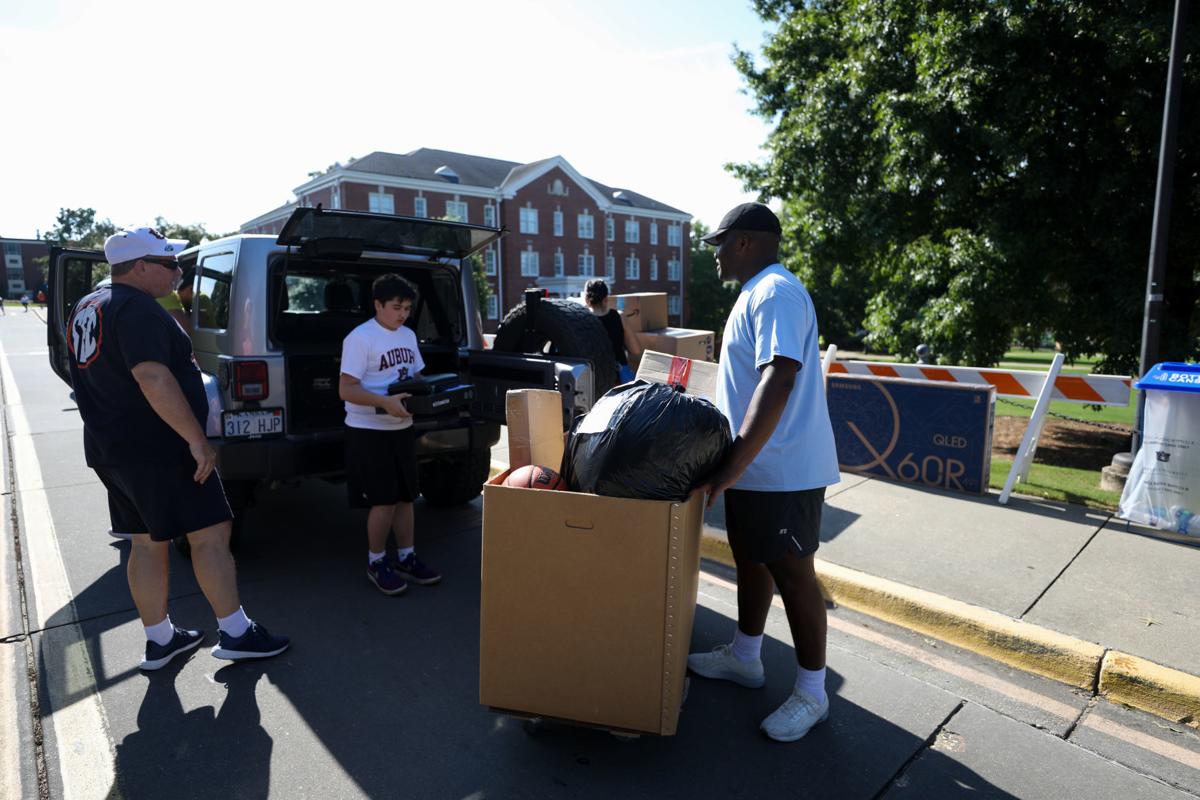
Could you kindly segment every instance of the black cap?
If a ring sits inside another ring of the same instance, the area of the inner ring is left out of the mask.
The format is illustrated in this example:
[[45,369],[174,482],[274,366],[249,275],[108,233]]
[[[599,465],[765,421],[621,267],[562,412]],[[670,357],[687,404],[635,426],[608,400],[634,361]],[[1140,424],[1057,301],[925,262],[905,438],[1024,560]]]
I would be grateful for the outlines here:
[[765,205],[760,203],[751,202],[736,206],[725,215],[717,229],[702,239],[705,243],[715,244],[727,233],[732,230],[766,232],[781,236],[782,232],[780,221],[773,211]]

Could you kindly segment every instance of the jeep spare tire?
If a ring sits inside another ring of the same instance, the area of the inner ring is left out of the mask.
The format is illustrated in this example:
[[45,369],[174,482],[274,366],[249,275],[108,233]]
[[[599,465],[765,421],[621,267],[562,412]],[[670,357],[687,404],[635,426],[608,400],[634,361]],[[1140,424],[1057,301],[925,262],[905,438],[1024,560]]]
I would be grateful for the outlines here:
[[603,396],[617,381],[618,367],[610,340],[599,318],[578,302],[560,299],[541,299],[537,305],[530,343],[533,349],[525,351],[527,308],[524,303],[515,307],[507,314],[497,330],[493,347],[496,351],[518,353],[524,352],[590,360],[593,366],[595,399]]

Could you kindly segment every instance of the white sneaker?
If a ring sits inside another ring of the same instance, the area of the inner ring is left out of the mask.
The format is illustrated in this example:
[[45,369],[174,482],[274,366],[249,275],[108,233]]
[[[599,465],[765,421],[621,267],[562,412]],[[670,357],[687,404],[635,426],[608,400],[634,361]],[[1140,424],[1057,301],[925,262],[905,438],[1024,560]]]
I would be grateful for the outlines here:
[[748,688],[760,688],[765,684],[764,670],[761,658],[748,662],[742,661],[734,656],[728,643],[716,646],[710,653],[693,653],[688,656],[688,668],[696,674],[707,678],[728,680]]
[[791,742],[800,739],[815,725],[828,719],[830,706],[827,694],[823,703],[818,703],[814,696],[802,690],[795,689],[785,702],[762,722],[761,729],[771,739],[782,742]]
[[131,541],[134,534],[122,532],[117,532],[110,528],[107,533],[113,538],[124,541]]

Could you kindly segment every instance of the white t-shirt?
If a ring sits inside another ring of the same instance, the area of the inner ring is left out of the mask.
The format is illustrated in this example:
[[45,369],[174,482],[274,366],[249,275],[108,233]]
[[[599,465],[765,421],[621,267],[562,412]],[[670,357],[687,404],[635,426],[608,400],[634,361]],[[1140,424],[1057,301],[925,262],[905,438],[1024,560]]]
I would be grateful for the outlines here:
[[[386,329],[373,317],[351,331],[343,341],[340,372],[356,378],[366,390],[379,395],[386,395],[388,386],[395,381],[413,378],[425,367],[414,331],[405,325],[394,331]],[[346,402],[346,425],[350,427],[381,430],[397,430],[412,426],[411,417],[394,417],[389,414],[377,414],[374,406],[364,406]]]
[[741,428],[763,368],[779,355],[792,359],[801,364],[793,389],[774,433],[733,488],[756,491],[797,491],[837,484],[840,479],[836,448],[825,395],[818,340],[817,321],[813,303],[803,284],[786,268],[777,263],[763,269],[743,286],[726,323],[720,357],[716,405],[728,418],[735,436]]

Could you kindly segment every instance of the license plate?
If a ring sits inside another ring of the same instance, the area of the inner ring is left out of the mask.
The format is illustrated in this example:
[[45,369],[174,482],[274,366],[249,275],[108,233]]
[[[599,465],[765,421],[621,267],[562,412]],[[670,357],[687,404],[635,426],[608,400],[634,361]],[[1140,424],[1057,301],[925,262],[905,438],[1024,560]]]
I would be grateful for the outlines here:
[[225,438],[256,438],[264,436],[279,435],[284,433],[283,420],[283,409],[268,409],[262,410],[223,412],[222,419]]

